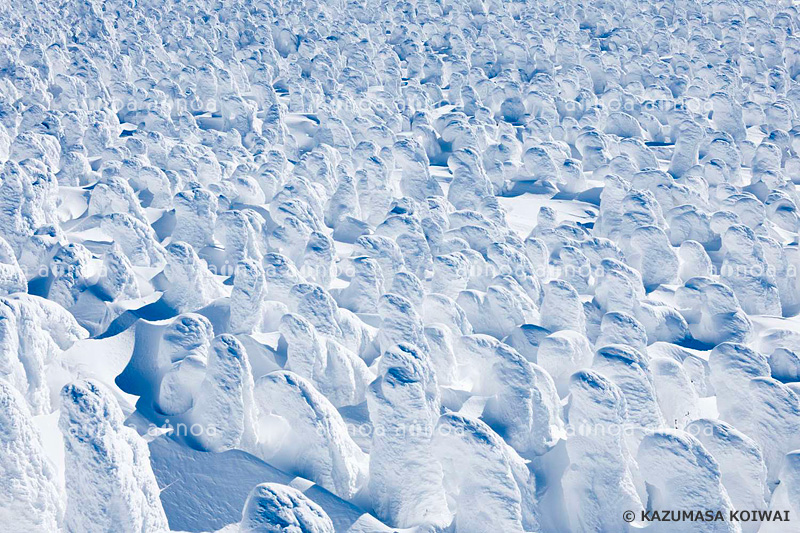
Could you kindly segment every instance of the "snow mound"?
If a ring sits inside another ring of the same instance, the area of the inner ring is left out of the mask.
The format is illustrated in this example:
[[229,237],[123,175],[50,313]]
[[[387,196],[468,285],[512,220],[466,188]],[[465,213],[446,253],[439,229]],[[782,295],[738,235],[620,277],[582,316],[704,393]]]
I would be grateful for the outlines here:
[[330,519],[321,507],[303,495],[303,493],[291,487],[274,483],[263,483],[253,488],[242,512],[242,519],[239,530],[243,533],[287,533],[291,532],[304,533],[331,533],[335,531]]
[[67,499],[64,521],[66,529],[73,531],[104,531],[113,530],[129,532],[168,530],[167,521],[159,496],[159,489],[151,468],[146,443],[133,429],[125,426],[122,411],[111,395],[91,380],[67,384],[61,391],[61,412],[59,423],[65,442],[65,475]]

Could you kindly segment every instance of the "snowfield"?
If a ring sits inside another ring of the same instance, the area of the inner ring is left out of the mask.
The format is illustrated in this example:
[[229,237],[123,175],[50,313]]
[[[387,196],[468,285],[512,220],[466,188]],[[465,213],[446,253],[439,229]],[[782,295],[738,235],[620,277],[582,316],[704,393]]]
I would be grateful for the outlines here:
[[627,532],[800,533],[800,161],[800,8],[787,0],[405,0],[398,2],[371,0],[0,0],[0,533],[390,533],[623,533]]

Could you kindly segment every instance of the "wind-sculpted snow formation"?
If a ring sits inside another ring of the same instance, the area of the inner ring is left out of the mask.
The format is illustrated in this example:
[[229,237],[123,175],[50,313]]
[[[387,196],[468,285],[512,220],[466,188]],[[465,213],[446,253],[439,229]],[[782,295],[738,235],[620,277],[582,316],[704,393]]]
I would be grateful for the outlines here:
[[133,429],[124,425],[123,413],[110,394],[91,381],[80,381],[65,386],[61,393],[61,411],[59,427],[65,436],[65,479],[67,496],[63,528],[68,531],[119,531],[128,532],[164,530],[168,525],[159,497],[159,489],[151,469],[146,443]]
[[[55,533],[202,531],[536,533],[658,531],[800,532],[800,83],[800,11],[792,2],[728,0],[444,1],[70,0],[63,2],[0,2],[0,490],[0,531]],[[653,511],[749,512],[753,519],[672,523],[651,520]]]

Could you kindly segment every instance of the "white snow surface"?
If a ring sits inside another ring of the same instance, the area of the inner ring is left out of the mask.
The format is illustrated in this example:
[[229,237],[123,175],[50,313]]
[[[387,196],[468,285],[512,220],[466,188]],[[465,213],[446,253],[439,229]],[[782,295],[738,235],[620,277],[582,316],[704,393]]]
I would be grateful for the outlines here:
[[[5,2],[0,12],[0,533],[284,532],[289,533],[610,533],[644,531],[800,532],[800,9],[788,0],[565,0],[560,2],[484,0],[86,0]],[[642,517],[651,511],[754,512],[753,519],[664,523]]]

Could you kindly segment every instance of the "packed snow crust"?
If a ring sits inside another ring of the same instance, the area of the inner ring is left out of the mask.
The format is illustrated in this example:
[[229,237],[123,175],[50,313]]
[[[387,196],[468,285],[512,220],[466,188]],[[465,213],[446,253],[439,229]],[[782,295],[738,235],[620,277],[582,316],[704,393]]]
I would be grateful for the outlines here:
[[[92,0],[4,2],[0,13],[0,533],[159,533],[163,532],[422,533],[689,531],[763,533],[800,531],[800,75],[800,10],[787,0],[432,1]],[[763,519],[665,523],[643,517],[655,510],[789,514],[789,523]]]

